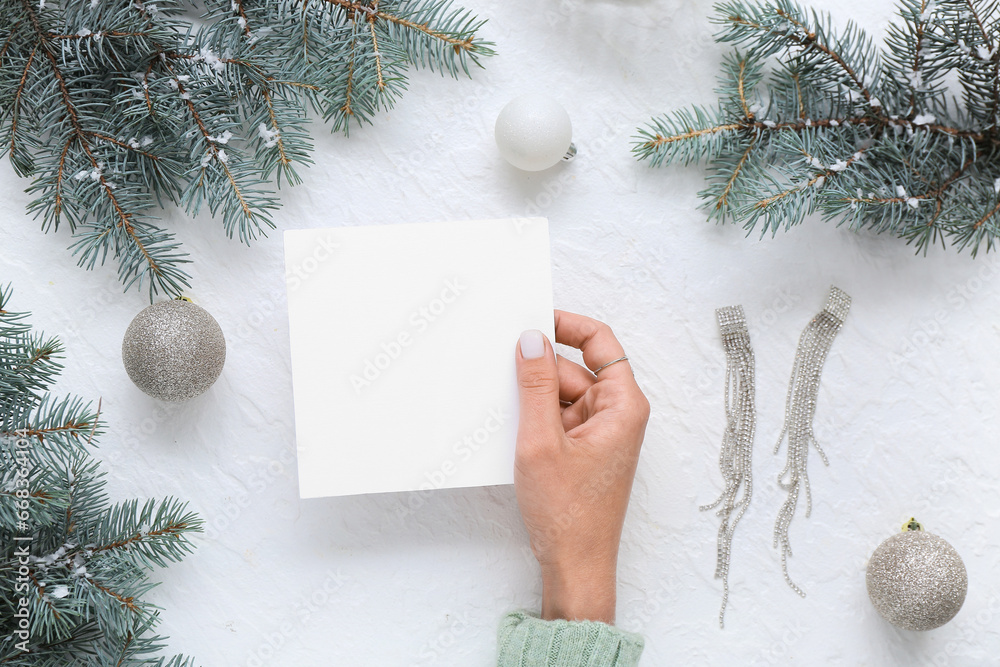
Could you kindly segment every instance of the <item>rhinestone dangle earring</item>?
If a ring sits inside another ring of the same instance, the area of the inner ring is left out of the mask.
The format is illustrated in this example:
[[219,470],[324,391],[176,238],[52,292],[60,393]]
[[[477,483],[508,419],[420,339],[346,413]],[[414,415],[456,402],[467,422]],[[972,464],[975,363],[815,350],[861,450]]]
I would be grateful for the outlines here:
[[789,493],[779,512],[774,529],[774,548],[780,547],[783,575],[789,586],[804,598],[805,592],[790,579],[786,559],[792,554],[788,536],[790,524],[795,513],[800,492],[804,489],[806,497],[806,517],[810,517],[812,504],[806,465],[809,446],[813,445],[825,465],[829,465],[828,459],[814,436],[813,425],[821,371],[834,338],[842,326],[850,307],[851,298],[837,287],[831,287],[826,305],[822,311],[811,320],[800,337],[786,400],[786,409],[784,426],[774,450],[776,455],[786,435],[788,439],[786,464],[778,479],[779,486]]
[[715,578],[722,579],[724,592],[719,617],[720,628],[724,626],[724,617],[729,595],[728,576],[733,535],[737,524],[743,516],[752,494],[751,457],[755,426],[755,361],[742,306],[719,308],[716,314],[726,354],[727,364],[725,384],[725,401],[726,423],[719,460],[720,469],[726,486],[715,503],[699,507],[703,512],[718,507],[716,514],[721,520],[718,534]]

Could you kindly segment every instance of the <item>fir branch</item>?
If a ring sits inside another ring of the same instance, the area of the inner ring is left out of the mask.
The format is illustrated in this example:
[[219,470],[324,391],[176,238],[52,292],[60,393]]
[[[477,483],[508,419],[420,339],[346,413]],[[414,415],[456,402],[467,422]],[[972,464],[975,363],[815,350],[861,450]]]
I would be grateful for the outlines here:
[[973,18],[976,25],[985,43],[991,52],[995,49],[992,48],[992,39],[990,33],[987,31],[979,14],[978,8],[973,0],[962,0],[969,13]]
[[351,103],[354,82],[354,78],[356,58],[356,40],[352,39],[348,61],[346,81],[344,96],[344,101],[339,110],[343,112],[344,116],[354,116],[354,112]]
[[[804,56],[819,52],[820,56],[842,71],[876,114],[880,113],[878,99],[873,95],[855,67],[848,62],[840,47],[850,43],[850,27],[848,39],[838,45],[825,39],[826,31],[820,24],[814,27],[806,24],[801,8],[788,0],[777,0],[774,4],[765,4],[760,10],[747,12],[745,6],[738,4],[724,4],[716,6],[721,16],[715,21],[726,26],[730,29],[719,37],[719,41],[747,42],[753,40],[766,43],[764,47],[755,49],[762,55],[770,55],[783,47],[801,47]],[[863,38],[860,38],[862,55],[866,50]]]
[[978,220],[974,223],[973,228],[976,232],[989,220],[1000,210],[1000,201],[998,201],[989,211]]
[[[414,65],[456,75],[493,54],[492,45],[478,36],[484,22],[445,0],[324,1],[206,0],[206,13],[196,21],[178,0],[141,1],[105,3],[96,11],[76,0],[62,3],[13,0],[0,6],[0,156],[7,155],[17,174],[31,178],[29,212],[41,219],[43,231],[55,231],[66,221],[73,236],[70,249],[85,270],[113,259],[123,286],[148,286],[150,299],[157,294],[178,295],[189,283],[179,242],[151,216],[153,207],[179,203],[193,216],[205,205],[213,215],[220,214],[226,234],[248,243],[274,226],[272,214],[280,204],[273,188],[302,181],[294,169],[312,163],[308,111],[316,111],[336,132],[373,121],[378,112],[392,108],[409,84],[408,73]],[[222,136],[233,139],[224,145],[212,139]]]
[[[154,585],[146,574],[148,570],[178,560],[192,549],[188,535],[201,529],[201,520],[176,499],[140,503],[135,500],[112,505],[104,494],[103,473],[88,451],[102,431],[99,425],[100,402],[95,412],[79,398],[56,398],[40,391],[51,383],[59,367],[52,359],[61,348],[57,340],[33,334],[24,313],[9,310],[10,288],[0,285],[0,460],[0,556],[0,588],[13,591],[16,577],[29,585],[25,598],[30,617],[27,654],[14,646],[21,628],[13,614],[16,598],[0,594],[0,663],[44,667],[75,665],[106,667],[113,664],[190,666],[190,660],[182,656],[156,657],[163,647],[162,638],[150,634],[157,621],[157,608],[142,598]],[[24,545],[29,554],[15,553],[15,545]],[[31,535],[30,541],[14,541],[15,535]],[[29,440],[28,446],[14,443],[14,438]]]
[[27,80],[29,70],[30,70],[37,52],[37,48],[33,48],[29,55],[20,78],[15,95],[11,113],[10,146],[9,150],[12,162],[19,176],[27,176],[34,169],[28,157],[20,158],[18,154],[18,121],[20,114],[22,97]]
[[242,26],[243,32],[246,37],[251,37],[251,32],[249,26],[249,20],[245,9],[243,0],[232,0],[232,3],[235,10],[239,15],[242,20]]
[[140,607],[136,604],[134,596],[128,596],[110,589],[95,581],[91,581],[90,584],[103,593],[120,603],[122,608],[132,613],[140,613]]
[[[90,135],[84,128],[80,112],[71,92],[59,62],[49,47],[50,34],[41,26],[38,16],[28,0],[21,1],[35,35],[36,45],[32,52],[32,57],[38,49],[47,61],[67,119],[72,129],[73,141],[69,140],[63,150],[65,156],[74,143],[80,147],[101,186],[97,191],[108,203],[114,221],[105,222],[103,230],[89,238],[87,243],[78,243],[73,246],[83,250],[80,260],[81,265],[93,264],[99,252],[107,253],[109,234],[114,227],[123,232],[118,238],[115,255],[135,258],[139,261],[130,265],[122,264],[122,269],[134,274],[140,282],[144,277],[149,279],[151,297],[158,290],[172,287],[184,280],[174,269],[161,267],[157,258],[163,248],[156,248],[151,244],[147,245],[148,237],[142,233],[136,223],[135,214],[127,210],[124,204],[114,192],[114,187],[103,173],[101,163],[96,157],[88,139]],[[61,213],[63,206],[62,194],[64,161],[64,156],[60,161],[59,173],[56,186],[56,199],[53,210],[56,214]],[[122,241],[133,248],[127,249],[121,247]]]
[[461,72],[469,76],[469,64],[481,66],[480,58],[494,55],[493,43],[480,39],[477,34],[484,24],[469,12],[455,7],[450,0],[425,0],[421,2],[403,2],[383,3],[388,8],[376,10],[375,16],[387,24],[389,37],[399,40],[402,49],[412,63],[456,76]]
[[113,144],[124,150],[140,155],[151,160],[160,160],[160,157],[150,152],[141,149],[140,147],[131,145],[119,139],[98,132],[88,131],[84,133],[89,137]]
[[734,184],[743,171],[743,168],[752,151],[756,145],[756,137],[749,144],[740,157],[731,175],[727,180],[724,189],[720,195],[716,200],[715,209],[724,209],[728,207],[728,198]]
[[378,42],[375,27],[374,20],[369,19],[368,22],[372,43],[372,51],[374,56],[377,75],[377,86],[379,90],[384,90],[386,85],[383,74],[382,58],[378,48]]
[[169,561],[177,561],[191,551],[191,545],[185,538],[188,533],[201,531],[202,523],[195,513],[186,511],[186,505],[172,498],[168,498],[158,504],[152,500],[146,501],[140,508],[136,500],[125,501],[108,513],[80,539],[92,544],[87,550],[95,555],[111,555],[144,565],[153,564],[162,567]]
[[78,34],[60,34],[48,33],[48,39],[53,41],[66,40],[76,41],[80,40],[99,41],[105,38],[136,37],[146,36],[146,32],[126,32],[110,30],[98,33]]
[[4,42],[2,47],[0,47],[0,62],[3,58],[7,53],[8,49],[14,38],[17,34],[17,31],[19,26],[15,24],[9,28],[9,32]]
[[750,110],[746,100],[745,87],[746,69],[747,63],[745,59],[740,59],[739,65],[738,88],[739,101],[745,117],[752,119],[754,114]]
[[[924,36],[929,18],[924,15],[928,11],[927,0],[921,0],[919,9],[921,11],[914,22],[914,35],[912,53],[912,57],[913,63],[911,71],[911,79],[916,80],[918,79],[922,81],[923,67],[923,56],[922,52],[924,40]],[[918,103],[916,95],[916,86],[914,84],[910,99],[911,105],[911,115],[916,113]]]
[[[718,5],[715,21],[724,27],[716,39],[740,44],[742,51],[725,58],[719,88],[720,110],[684,109],[654,119],[636,135],[633,153],[655,165],[709,160],[708,187],[700,193],[711,218],[739,220],[749,232],[760,222],[762,233],[790,227],[815,212],[853,228],[891,233],[915,245],[918,253],[948,238],[956,248],[991,249],[1000,228],[1000,128],[1000,102],[994,93],[1000,81],[1000,52],[993,26],[998,25],[995,2],[969,11],[969,0],[900,0],[900,23],[891,25],[884,52],[876,51],[865,34],[851,24],[839,35],[832,30],[828,16],[807,12],[788,0],[741,0]],[[965,93],[965,109],[956,108],[947,101],[945,81],[956,69]],[[776,63],[764,94],[756,95],[760,63]],[[883,61],[891,68],[883,78]]]

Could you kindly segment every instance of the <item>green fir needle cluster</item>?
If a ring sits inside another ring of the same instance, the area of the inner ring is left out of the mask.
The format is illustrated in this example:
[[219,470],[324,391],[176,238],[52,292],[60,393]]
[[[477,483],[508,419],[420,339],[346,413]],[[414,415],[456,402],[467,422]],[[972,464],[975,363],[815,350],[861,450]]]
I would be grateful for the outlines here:
[[0,542],[0,665],[15,667],[187,667],[194,662],[182,656],[158,657],[165,639],[152,634],[160,611],[141,597],[155,585],[147,579],[149,571],[180,559],[193,548],[188,534],[201,531],[201,520],[177,500],[111,503],[105,495],[103,473],[89,451],[103,430],[93,406],[76,397],[56,398],[46,392],[62,368],[58,360],[63,350],[58,341],[32,332],[24,313],[7,311],[10,289],[0,287]]
[[200,17],[184,0],[1,0],[0,5],[0,156],[7,155],[19,176],[32,177],[30,211],[47,231],[67,224],[73,236],[71,248],[80,265],[89,268],[113,258],[123,284],[176,297],[188,286],[187,259],[175,235],[162,228],[153,214],[156,208],[177,203],[193,216],[205,206],[222,220],[227,234],[248,243],[274,226],[272,216],[279,203],[273,185],[299,183],[296,168],[310,163],[309,114],[346,133],[352,122],[370,122],[376,112],[390,108],[408,85],[407,71],[415,65],[458,77],[493,53],[492,44],[476,37],[483,21],[446,0],[204,0]]
[[716,40],[736,44],[738,49],[724,59],[717,107],[680,110],[655,119],[637,135],[633,153],[654,165],[707,161],[709,186],[700,193],[712,219],[740,221],[748,232],[759,227],[761,235],[792,227],[814,212],[848,227],[892,234],[914,245],[918,252],[938,243],[976,252],[993,247],[1000,229],[1000,11],[996,0],[901,0],[881,49],[853,22],[836,31],[828,15],[809,11],[788,0],[757,2],[739,0],[716,5],[714,22],[722,26]]

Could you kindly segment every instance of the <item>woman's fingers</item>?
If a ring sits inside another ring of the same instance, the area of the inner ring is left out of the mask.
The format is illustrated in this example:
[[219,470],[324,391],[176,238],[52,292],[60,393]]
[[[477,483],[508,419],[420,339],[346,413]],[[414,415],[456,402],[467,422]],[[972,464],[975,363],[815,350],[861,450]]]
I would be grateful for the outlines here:
[[559,400],[569,403],[575,402],[582,396],[596,383],[596,379],[592,372],[584,368],[578,364],[557,354],[557,363],[559,383]]
[[[607,324],[584,316],[564,311],[555,310],[555,331],[556,341],[581,350],[586,366],[593,371],[599,369],[606,364],[625,356],[623,348]],[[605,367],[597,376],[597,380],[606,380],[611,379],[635,383],[630,363],[626,360]]]
[[572,431],[586,422],[589,416],[587,407],[584,401],[578,401],[563,408],[561,416],[564,430],[569,436]]

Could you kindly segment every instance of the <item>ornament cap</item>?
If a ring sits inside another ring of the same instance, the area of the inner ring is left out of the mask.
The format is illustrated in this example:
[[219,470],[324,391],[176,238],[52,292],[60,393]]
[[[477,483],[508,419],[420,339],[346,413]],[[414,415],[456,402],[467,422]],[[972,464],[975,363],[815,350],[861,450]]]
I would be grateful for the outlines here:
[[911,532],[924,531],[923,527],[915,518],[911,517],[908,522],[903,525],[902,530],[904,532]]

